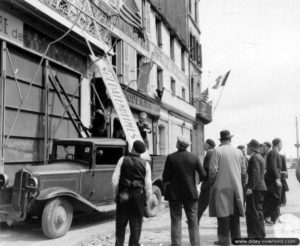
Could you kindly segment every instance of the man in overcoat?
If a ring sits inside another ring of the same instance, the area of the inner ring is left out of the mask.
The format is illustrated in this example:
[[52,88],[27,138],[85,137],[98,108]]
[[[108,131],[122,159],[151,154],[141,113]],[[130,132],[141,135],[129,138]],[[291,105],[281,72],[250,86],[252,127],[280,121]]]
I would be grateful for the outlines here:
[[265,221],[268,224],[274,224],[278,218],[280,213],[281,193],[282,184],[281,181],[281,158],[279,153],[282,147],[282,142],[280,138],[275,138],[272,142],[272,150],[268,154],[266,160],[266,165],[265,182],[267,186],[267,191],[264,200],[263,206]]
[[198,192],[197,192],[195,176],[198,172],[201,181],[206,175],[205,170],[201,164],[199,158],[186,150],[190,143],[189,139],[183,136],[179,136],[177,142],[177,151],[167,156],[163,173],[163,181],[166,187],[165,198],[169,203],[171,222],[171,246],[182,246],[182,232],[181,228],[182,212],[182,207],[184,208],[188,223],[189,237],[191,246],[200,246],[200,239],[197,214],[198,210]]
[[259,143],[253,138],[249,143],[247,147],[247,151],[250,158],[248,164],[248,179],[246,195],[247,195],[246,202],[246,218],[247,230],[248,238],[265,238],[266,234],[265,232],[263,210],[263,201],[265,193],[267,189],[264,179],[265,167],[265,162],[264,158],[260,155]]
[[242,173],[244,162],[243,156],[240,150],[231,146],[231,138],[233,137],[227,129],[220,132],[220,139],[221,145],[214,150],[209,170],[209,179],[211,185],[209,207],[209,213],[210,217],[217,217],[218,221],[218,241],[213,242],[218,245],[230,245],[229,233],[230,231],[231,239],[239,238],[241,237],[240,226],[240,221],[239,216],[245,216],[243,202],[243,192],[241,178]]

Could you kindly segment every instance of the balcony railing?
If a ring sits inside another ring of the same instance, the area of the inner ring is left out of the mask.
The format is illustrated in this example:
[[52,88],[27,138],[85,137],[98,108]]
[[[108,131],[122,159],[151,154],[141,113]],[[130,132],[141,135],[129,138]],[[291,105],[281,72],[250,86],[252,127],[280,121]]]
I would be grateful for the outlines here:
[[199,99],[200,98],[194,98],[193,100],[193,104],[197,111],[197,117],[198,117],[206,124],[211,122],[212,120],[212,105],[204,101]]
[[[77,21],[76,25],[82,29],[86,31],[97,39],[103,41],[109,45],[111,38],[109,30],[112,28],[112,23],[111,16],[109,15],[98,6],[90,1],[82,0],[39,0],[39,1],[52,9],[61,15],[65,18],[72,22]],[[80,14],[79,19],[77,16]],[[105,8],[105,6],[102,7]]]

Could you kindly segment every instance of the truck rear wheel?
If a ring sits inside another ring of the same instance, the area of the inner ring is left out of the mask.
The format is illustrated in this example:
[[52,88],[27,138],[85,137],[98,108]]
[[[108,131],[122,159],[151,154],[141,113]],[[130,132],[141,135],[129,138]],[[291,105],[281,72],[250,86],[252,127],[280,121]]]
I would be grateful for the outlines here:
[[73,208],[71,204],[66,199],[60,198],[56,198],[56,199],[48,201],[44,208],[42,216],[42,229],[45,236],[52,239],[60,237],[66,234],[68,231],[71,225],[73,217]]
[[155,185],[153,185],[152,188],[152,194],[150,197],[149,202],[148,202],[146,207],[144,216],[147,218],[156,216],[158,213],[160,209],[160,206],[162,201],[162,197],[161,192],[159,187]]

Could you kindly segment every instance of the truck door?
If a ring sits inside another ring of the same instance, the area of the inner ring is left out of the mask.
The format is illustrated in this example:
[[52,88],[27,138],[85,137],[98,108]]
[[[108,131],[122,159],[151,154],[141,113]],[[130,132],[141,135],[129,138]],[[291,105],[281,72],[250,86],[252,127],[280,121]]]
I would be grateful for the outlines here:
[[112,202],[114,199],[112,184],[112,175],[114,171],[116,165],[119,159],[124,155],[125,149],[124,147],[116,146],[104,146],[106,147],[96,146],[96,162],[94,172],[93,189],[94,187],[93,195],[91,201],[96,204],[103,204]]

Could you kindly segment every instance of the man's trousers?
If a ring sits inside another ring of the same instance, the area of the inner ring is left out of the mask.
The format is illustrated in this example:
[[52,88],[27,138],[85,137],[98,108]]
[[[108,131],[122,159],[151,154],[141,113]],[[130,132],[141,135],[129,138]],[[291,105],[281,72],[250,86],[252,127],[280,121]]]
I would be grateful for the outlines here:
[[266,234],[265,232],[264,219],[263,210],[262,206],[263,206],[264,195],[265,191],[258,191],[254,190],[252,194],[248,195],[247,194],[246,207],[246,218],[247,230],[248,238],[265,238]]
[[189,200],[187,201],[169,201],[170,214],[171,218],[171,246],[181,246],[182,244],[182,229],[181,225],[182,217],[182,207],[184,208],[188,223],[188,225],[190,244],[193,246],[199,246],[200,244],[200,239],[198,223],[198,219],[197,215],[198,211],[198,201],[196,200]]

